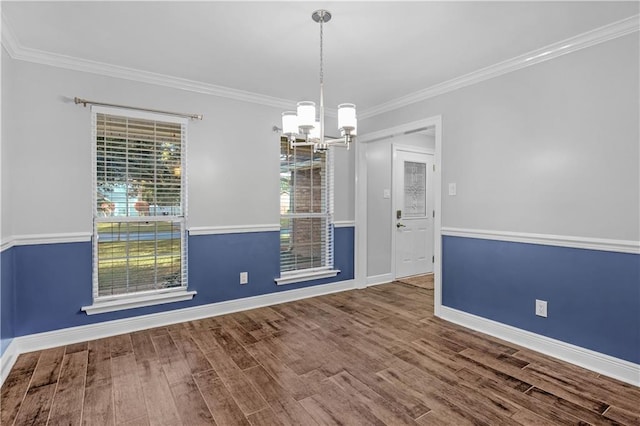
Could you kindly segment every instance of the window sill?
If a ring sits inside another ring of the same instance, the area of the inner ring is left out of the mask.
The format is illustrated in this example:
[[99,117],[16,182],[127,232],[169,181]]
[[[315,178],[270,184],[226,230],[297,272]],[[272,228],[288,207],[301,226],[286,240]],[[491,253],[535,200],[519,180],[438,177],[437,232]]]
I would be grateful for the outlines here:
[[275,279],[276,285],[283,285],[301,282],[314,280],[326,278],[335,277],[341,270],[325,270],[319,271],[287,274]]
[[181,289],[182,290],[160,293],[156,293],[118,298],[109,300],[98,301],[89,306],[85,306],[80,309],[88,315],[91,315],[130,309],[168,303],[190,300],[198,293],[195,291],[188,291]]

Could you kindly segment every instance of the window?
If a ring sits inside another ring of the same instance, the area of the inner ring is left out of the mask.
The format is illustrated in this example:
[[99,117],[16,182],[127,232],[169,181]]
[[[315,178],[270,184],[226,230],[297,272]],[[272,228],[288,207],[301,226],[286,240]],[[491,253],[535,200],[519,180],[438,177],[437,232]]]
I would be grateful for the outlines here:
[[331,276],[335,276],[339,271],[333,270],[333,199],[332,194],[333,178],[332,151],[314,152],[312,145],[292,148],[284,137],[281,141],[280,166],[280,263],[281,278],[276,280],[279,284]]
[[186,208],[185,165],[186,119],[161,115],[94,107],[92,111],[94,175],[93,240],[93,290],[94,306],[103,302],[141,297],[186,290],[187,284],[185,213]]

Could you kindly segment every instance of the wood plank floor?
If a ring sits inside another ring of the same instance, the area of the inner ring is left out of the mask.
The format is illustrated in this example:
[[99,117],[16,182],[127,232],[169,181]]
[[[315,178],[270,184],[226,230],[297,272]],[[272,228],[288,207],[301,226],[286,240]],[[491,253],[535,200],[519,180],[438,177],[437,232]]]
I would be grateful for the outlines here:
[[399,282],[138,332],[20,355],[1,391],[0,425],[200,425],[360,425],[475,425],[640,424],[640,389],[597,374],[445,322],[433,316],[433,291]]
[[404,278],[400,278],[396,280],[402,283],[411,285],[427,289],[433,290],[434,286],[434,277],[433,273],[429,273],[431,274],[417,275]]

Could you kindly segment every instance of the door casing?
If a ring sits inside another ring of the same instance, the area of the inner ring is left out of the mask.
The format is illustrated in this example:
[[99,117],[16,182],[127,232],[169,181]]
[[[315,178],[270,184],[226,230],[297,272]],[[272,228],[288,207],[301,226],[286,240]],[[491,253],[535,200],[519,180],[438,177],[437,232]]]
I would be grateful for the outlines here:
[[442,258],[442,242],[441,233],[442,221],[441,198],[442,194],[441,181],[442,177],[441,170],[442,140],[442,115],[437,115],[358,136],[358,141],[355,145],[355,172],[356,176],[355,189],[355,258],[354,271],[356,288],[365,288],[369,285],[367,279],[367,147],[367,143],[382,139],[411,133],[434,126],[435,147],[434,152],[435,171],[434,176],[434,205],[435,209],[434,228],[434,314],[440,317],[442,302]]

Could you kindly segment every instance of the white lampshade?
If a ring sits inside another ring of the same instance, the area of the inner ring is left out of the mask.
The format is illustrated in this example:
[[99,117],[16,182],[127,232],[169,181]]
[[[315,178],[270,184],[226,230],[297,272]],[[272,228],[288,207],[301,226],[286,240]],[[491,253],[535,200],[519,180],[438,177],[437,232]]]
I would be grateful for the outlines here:
[[297,103],[298,127],[303,128],[309,129],[314,126],[315,122],[316,112],[315,106],[315,102],[309,101],[302,101]]
[[282,113],[282,133],[287,135],[298,134],[298,119],[295,111],[286,111]]
[[355,129],[357,125],[356,112],[356,108],[354,104],[345,103],[338,105],[338,128],[346,133],[348,133]]

